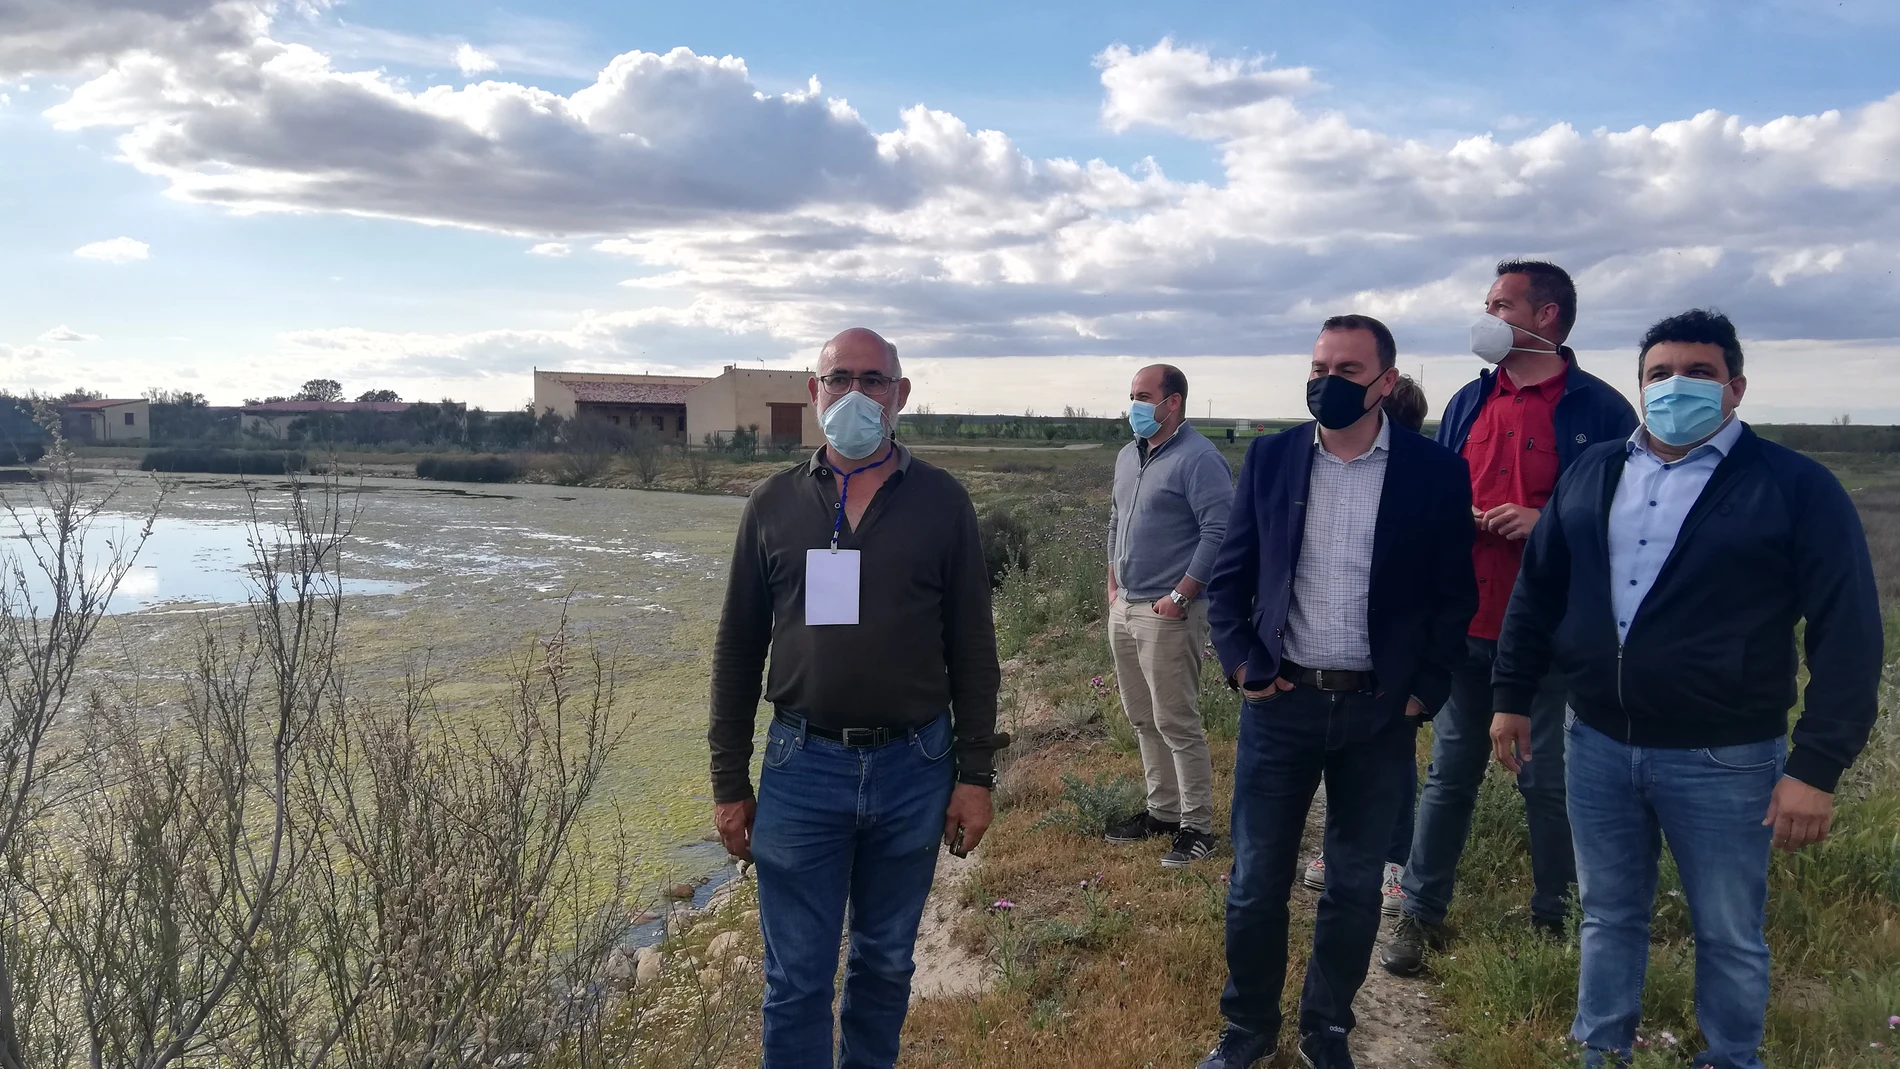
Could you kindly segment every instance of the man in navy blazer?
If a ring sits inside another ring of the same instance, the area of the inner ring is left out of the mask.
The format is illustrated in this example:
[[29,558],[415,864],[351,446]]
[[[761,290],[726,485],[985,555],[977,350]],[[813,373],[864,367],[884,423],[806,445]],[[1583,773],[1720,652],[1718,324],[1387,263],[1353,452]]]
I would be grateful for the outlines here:
[[1306,395],[1316,421],[1253,442],[1245,458],[1224,541],[1207,586],[1210,632],[1230,684],[1245,692],[1238,745],[1231,829],[1235,860],[1227,899],[1226,950],[1230,975],[1220,1002],[1228,1026],[1200,1069],[1245,1069],[1276,1052],[1287,954],[1288,904],[1305,818],[1322,776],[1328,789],[1324,849],[1328,878],[1318,909],[1298,1021],[1303,1065],[1323,1069],[1353,1066],[1345,1037],[1354,1024],[1351,1003],[1366,974],[1378,929],[1382,862],[1394,821],[1405,804],[1417,724],[1438,711],[1465,656],[1465,633],[1477,605],[1469,474],[1461,456],[1384,418],[1380,403],[1396,384],[1396,348],[1389,330],[1375,318],[1353,315],[1327,319],[1316,342]]

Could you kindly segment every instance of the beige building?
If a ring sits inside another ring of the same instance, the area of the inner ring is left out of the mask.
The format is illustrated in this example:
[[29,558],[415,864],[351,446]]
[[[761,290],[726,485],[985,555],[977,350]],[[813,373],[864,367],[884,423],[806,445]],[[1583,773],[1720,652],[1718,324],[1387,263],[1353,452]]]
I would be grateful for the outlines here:
[[407,402],[280,401],[240,407],[241,429],[248,434],[282,439],[291,437],[292,427],[300,421],[314,422],[326,418],[338,419],[356,415],[398,416],[412,408],[414,404]]
[[70,440],[93,444],[114,444],[148,440],[150,436],[149,402],[144,399],[98,399],[71,403],[61,407],[63,433]]
[[809,372],[736,368],[730,365],[716,378],[614,374],[534,370],[534,404],[537,412],[552,412],[565,418],[593,417],[634,429],[651,429],[665,440],[701,444],[709,439],[728,440],[735,430],[757,429],[760,447],[815,448],[824,441],[808,391]]

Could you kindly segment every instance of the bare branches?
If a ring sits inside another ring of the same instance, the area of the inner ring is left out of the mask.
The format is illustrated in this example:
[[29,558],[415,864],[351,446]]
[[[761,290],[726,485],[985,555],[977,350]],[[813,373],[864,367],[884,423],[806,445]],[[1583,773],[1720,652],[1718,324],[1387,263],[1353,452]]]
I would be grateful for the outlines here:
[[[57,467],[44,505],[14,513],[47,580],[15,564],[0,608],[0,712],[10,717],[0,858],[0,1069],[79,1064],[156,1069],[189,1064],[279,1069],[512,1066],[564,1069],[628,1064],[653,1046],[626,977],[612,972],[635,924],[635,869],[617,815],[596,794],[633,721],[619,705],[613,660],[575,639],[565,620],[520,655],[504,699],[475,705],[438,702],[436,677],[423,665],[391,694],[363,690],[346,671],[343,552],[355,517],[338,485],[291,482],[282,501],[252,494],[250,533],[256,589],[247,612],[203,618],[194,661],[175,703],[149,702],[142,687],[112,698],[75,691],[90,640],[138,541],[120,540],[90,561],[89,531],[109,513],[66,484]],[[666,1065],[707,1064],[731,1042],[729,1022],[687,1055]]]

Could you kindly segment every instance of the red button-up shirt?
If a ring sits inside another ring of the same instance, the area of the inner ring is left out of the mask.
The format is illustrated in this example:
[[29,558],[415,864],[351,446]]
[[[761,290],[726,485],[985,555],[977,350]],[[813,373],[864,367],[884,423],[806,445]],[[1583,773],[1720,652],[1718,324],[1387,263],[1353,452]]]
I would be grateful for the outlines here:
[[[1481,512],[1509,502],[1541,510],[1549,500],[1559,473],[1553,414],[1563,391],[1568,370],[1532,386],[1517,387],[1501,369],[1492,391],[1473,423],[1461,453],[1470,466],[1474,508]],[[1497,640],[1526,544],[1479,529],[1473,551],[1480,605],[1468,629],[1471,636]]]

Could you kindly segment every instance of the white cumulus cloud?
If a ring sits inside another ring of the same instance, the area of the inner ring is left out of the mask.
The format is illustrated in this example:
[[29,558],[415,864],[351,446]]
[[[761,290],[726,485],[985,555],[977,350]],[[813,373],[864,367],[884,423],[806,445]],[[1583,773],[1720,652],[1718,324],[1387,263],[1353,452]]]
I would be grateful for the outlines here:
[[74,249],[74,255],[81,258],[92,259],[118,264],[148,259],[150,247],[147,243],[122,236],[86,244]]
[[883,328],[916,358],[1298,354],[1324,314],[1368,309],[1389,319],[1405,353],[1456,353],[1499,257],[1545,255],[1572,270],[1582,294],[1576,345],[1607,350],[1630,346],[1647,322],[1697,303],[1726,306],[1750,338],[1829,342],[1900,337],[1900,95],[1754,122],[1717,109],[1617,131],[1515,119],[1455,137],[1403,137],[1365,127],[1327,106],[1320,71],[1259,56],[1227,57],[1165,39],[1147,49],[1115,45],[1096,55],[1107,131],[1158,130],[1201,142],[1220,164],[1216,180],[1178,181],[1155,166],[1032,157],[1007,135],[921,104],[888,118],[867,117],[814,80],[785,93],[761,87],[741,57],[636,50],[615,57],[583,88],[565,95],[506,80],[418,89],[378,70],[346,69],[326,53],[260,32],[248,5],[139,0],[176,9],[170,46],[109,50],[126,32],[40,26],[41,52],[112,57],[45,114],[60,128],[116,131],[120,157],[183,199],[245,211],[341,212],[521,234],[537,256],[586,246],[627,260],[626,311],[605,310],[551,335],[494,327],[456,336],[352,335],[360,359],[417,359],[482,375],[526,367],[549,347],[576,360],[627,359],[665,347],[725,354],[738,342],[763,359],[794,359],[845,324]]
[[38,340],[49,343],[68,343],[98,341],[100,336],[77,331],[64,325],[60,325],[50,329],[41,334]]
[[459,70],[465,75],[471,75],[498,70],[500,65],[492,56],[475,48],[466,42],[462,42],[456,49],[452,58]]

